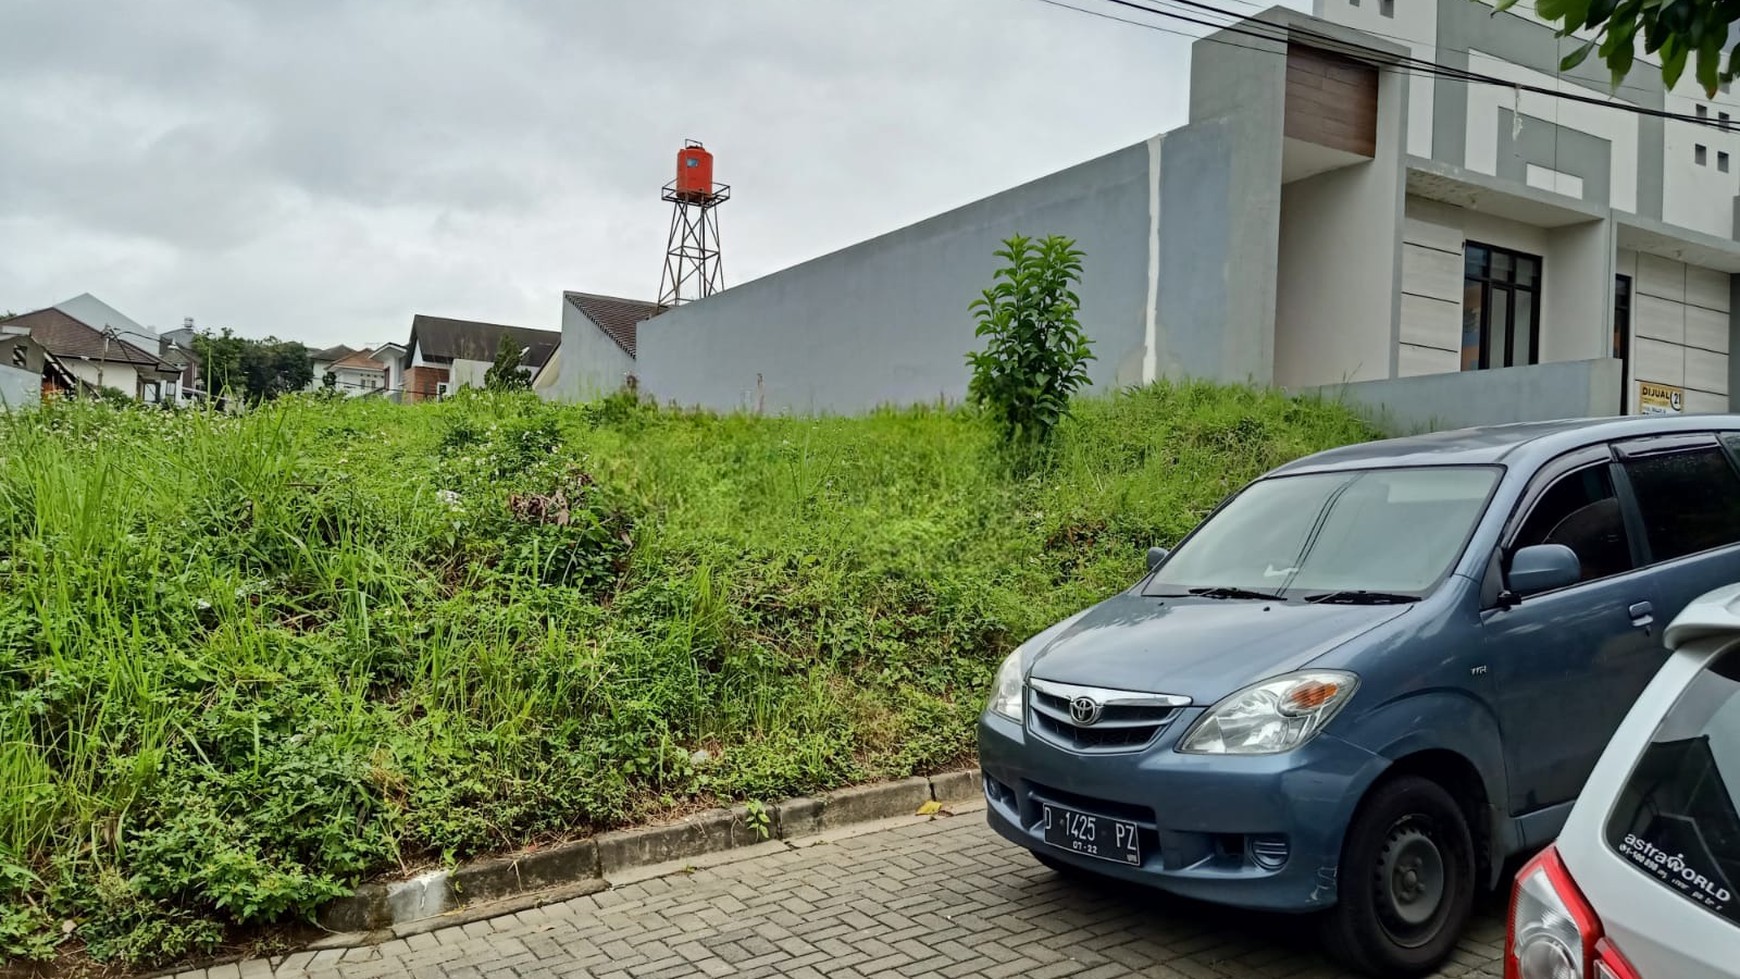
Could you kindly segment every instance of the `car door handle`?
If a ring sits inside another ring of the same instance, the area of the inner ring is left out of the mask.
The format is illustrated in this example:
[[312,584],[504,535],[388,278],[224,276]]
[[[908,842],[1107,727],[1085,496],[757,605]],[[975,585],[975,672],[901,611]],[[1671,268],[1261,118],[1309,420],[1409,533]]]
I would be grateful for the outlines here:
[[1629,614],[1634,625],[1641,627],[1650,625],[1653,621],[1653,608],[1652,603],[1645,601],[1635,603],[1629,606]]

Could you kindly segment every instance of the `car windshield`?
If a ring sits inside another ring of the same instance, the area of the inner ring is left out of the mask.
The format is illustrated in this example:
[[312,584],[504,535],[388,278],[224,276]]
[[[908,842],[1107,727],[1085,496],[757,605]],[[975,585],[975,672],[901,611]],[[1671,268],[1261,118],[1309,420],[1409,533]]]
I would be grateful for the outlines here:
[[1462,550],[1499,476],[1494,467],[1430,467],[1345,471],[1270,478],[1255,483],[1221,508],[1164,562],[1145,590],[1152,595],[1191,593],[1233,598],[1264,594],[1320,601],[1403,600],[1420,596],[1442,579]]
[[1740,650],[1726,654],[1689,685],[1663,720],[1621,792],[1607,826],[1608,843],[1642,873],[1709,910],[1740,924]]

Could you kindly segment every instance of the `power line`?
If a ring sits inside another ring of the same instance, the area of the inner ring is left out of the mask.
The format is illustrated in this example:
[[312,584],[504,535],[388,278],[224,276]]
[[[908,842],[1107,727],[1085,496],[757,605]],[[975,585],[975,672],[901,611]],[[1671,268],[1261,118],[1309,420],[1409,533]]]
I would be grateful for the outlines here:
[[[1386,33],[1369,27],[1350,27],[1354,31],[1411,46],[1419,45],[1435,51],[1444,50],[1466,55],[1475,52],[1454,48],[1442,48],[1419,39]],[[1628,91],[1651,95],[1661,92],[1671,93],[1664,89],[1658,89],[1650,86],[1622,83],[1614,87],[1614,91]],[[1514,9],[1494,12],[1496,16],[1514,17],[1547,30],[1553,30],[1544,24],[1536,24]],[[1267,9],[1273,4],[1256,3],[1252,0],[1230,0],[1236,3],[1259,11]],[[1711,104],[1721,106],[1740,107],[1740,100],[1725,100],[1712,97],[1707,99]],[[1648,56],[1640,56],[1636,63],[1659,69],[1661,64],[1648,60]],[[1176,0],[1160,0],[1160,2],[1176,2]],[[1582,39],[1574,39],[1581,45]]]
[[[1439,78],[1481,83],[1601,107],[1615,108],[1635,114],[1674,120],[1726,131],[1730,128],[1711,118],[1659,110],[1633,104],[1512,81],[1407,55],[1399,56],[1364,45],[1335,38],[1307,28],[1287,28],[1270,24],[1281,34],[1261,35],[1252,33],[1245,25],[1262,23],[1249,20],[1238,14],[1197,0],[1159,0],[1163,2],[1213,13],[1233,19],[1234,23],[1218,24],[1197,20],[1193,22],[1277,41],[1284,41],[1294,32],[1348,50],[1361,52],[1365,57],[1391,64],[1403,63],[1428,72]],[[1106,1],[1163,16],[1176,15],[1128,0]],[[1634,91],[1654,91],[1633,86]]]
[[[1325,48],[1389,67],[1415,76],[1488,85],[1667,120],[1679,121],[1727,132],[1732,129],[1717,120],[1552,89],[1523,82],[1516,82],[1407,55],[1400,55],[1299,27],[1290,28],[1247,19],[1238,13],[1195,0],[1158,0],[1231,19],[1227,22],[1214,21],[1129,0],[1103,0],[1108,3],[1156,16],[1274,43],[1287,43],[1295,34],[1311,38]],[[1056,0],[1039,0],[1053,6],[1158,31],[1284,57],[1285,52],[1233,43],[1222,39],[1204,37],[1073,6]]]

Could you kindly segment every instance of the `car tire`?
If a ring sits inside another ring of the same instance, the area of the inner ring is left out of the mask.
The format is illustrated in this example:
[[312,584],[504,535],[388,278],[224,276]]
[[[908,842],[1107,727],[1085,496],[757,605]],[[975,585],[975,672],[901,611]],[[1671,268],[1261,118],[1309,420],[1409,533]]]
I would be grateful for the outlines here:
[[1472,834],[1463,811],[1443,786],[1422,777],[1402,776],[1381,784],[1362,802],[1345,839],[1338,874],[1338,904],[1327,914],[1325,940],[1330,952],[1354,969],[1376,977],[1424,976],[1451,954],[1467,923],[1477,886]]

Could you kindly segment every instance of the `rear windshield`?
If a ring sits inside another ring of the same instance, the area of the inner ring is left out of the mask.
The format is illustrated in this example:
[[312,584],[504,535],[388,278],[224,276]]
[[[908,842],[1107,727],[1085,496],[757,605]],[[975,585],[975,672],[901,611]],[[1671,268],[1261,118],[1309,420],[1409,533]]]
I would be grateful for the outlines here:
[[1685,690],[1658,728],[1622,792],[1606,829],[1609,844],[1644,874],[1714,912],[1740,924],[1740,648],[1725,654]]

